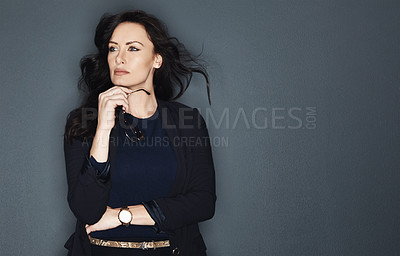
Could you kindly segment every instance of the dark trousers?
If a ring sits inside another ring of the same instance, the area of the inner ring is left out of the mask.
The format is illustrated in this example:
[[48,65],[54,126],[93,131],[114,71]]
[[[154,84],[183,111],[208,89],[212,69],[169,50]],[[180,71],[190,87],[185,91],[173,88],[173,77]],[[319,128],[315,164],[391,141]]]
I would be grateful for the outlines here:
[[135,248],[116,248],[100,246],[91,244],[92,255],[95,256],[171,256],[172,254],[172,248],[170,247],[161,248],[144,250]]

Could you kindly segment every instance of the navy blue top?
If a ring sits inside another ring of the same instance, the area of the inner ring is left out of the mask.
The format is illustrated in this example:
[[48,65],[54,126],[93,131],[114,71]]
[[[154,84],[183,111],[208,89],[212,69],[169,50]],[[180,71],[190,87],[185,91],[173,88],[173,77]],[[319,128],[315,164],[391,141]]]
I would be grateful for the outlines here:
[[[136,137],[130,128],[122,123],[120,123],[117,151],[113,169],[112,185],[108,205],[112,208],[118,208],[125,206],[136,205],[148,201],[162,197],[167,197],[176,175],[177,167],[177,161],[172,146],[166,133],[162,128],[161,119],[157,110],[151,117],[143,119],[138,118],[126,113],[124,115],[125,120],[130,124],[137,124],[139,129],[144,133],[144,140],[132,142],[126,135],[136,141]],[[121,225],[116,228],[108,230],[92,232],[91,237],[107,239],[119,239],[123,241],[135,240],[135,238],[160,239],[168,238],[167,233],[156,233],[151,226],[131,225],[127,227]],[[98,172],[100,179],[107,179],[109,167],[109,162],[105,163],[98,163],[92,156],[90,160]]]

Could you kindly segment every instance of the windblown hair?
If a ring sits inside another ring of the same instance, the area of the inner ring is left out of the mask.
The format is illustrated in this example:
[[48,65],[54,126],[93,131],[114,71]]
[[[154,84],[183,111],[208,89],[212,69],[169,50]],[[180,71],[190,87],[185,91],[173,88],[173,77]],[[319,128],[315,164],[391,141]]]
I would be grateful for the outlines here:
[[[95,44],[98,50],[97,53],[84,56],[80,62],[80,66],[82,74],[78,84],[78,88],[87,94],[82,105],[70,113],[65,129],[65,138],[70,141],[74,138],[82,140],[87,136],[94,136],[95,130],[97,126],[97,118],[98,98],[99,94],[112,87],[107,59],[109,41],[115,28],[122,22],[131,22],[143,25],[150,39],[154,46],[154,52],[161,55],[163,59],[162,66],[155,70],[153,80],[155,95],[159,99],[167,101],[171,101],[181,97],[188,87],[192,79],[193,73],[198,73],[205,77],[208,99],[211,105],[209,80],[207,72],[202,64],[192,55],[187,51],[183,44],[178,41],[175,37],[170,37],[165,26],[159,19],[140,10],[124,12],[114,15],[107,14],[103,15],[96,29],[95,40]],[[86,110],[94,110],[91,114]],[[178,93],[174,96],[176,89],[178,89]]]

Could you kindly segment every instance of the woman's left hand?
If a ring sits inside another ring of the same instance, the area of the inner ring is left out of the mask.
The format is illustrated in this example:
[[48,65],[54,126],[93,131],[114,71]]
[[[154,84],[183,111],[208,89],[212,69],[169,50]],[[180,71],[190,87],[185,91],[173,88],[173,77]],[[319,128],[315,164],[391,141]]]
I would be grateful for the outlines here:
[[121,223],[118,218],[119,209],[114,209],[108,206],[107,207],[107,208],[101,219],[96,223],[92,225],[88,225],[88,223],[85,227],[86,229],[86,233],[89,234],[94,231],[98,231],[111,229],[121,225]]

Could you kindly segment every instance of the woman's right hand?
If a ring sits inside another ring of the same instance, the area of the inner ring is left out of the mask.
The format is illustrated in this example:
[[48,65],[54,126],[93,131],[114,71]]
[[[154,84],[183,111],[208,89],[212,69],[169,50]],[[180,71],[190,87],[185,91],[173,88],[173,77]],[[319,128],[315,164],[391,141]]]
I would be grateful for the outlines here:
[[122,109],[126,111],[128,108],[128,101],[127,99],[129,94],[133,92],[131,89],[124,87],[119,86],[115,86],[99,94],[98,103],[98,124],[97,129],[102,131],[109,132],[111,131],[115,124],[115,108],[118,106],[122,106]]
[[121,225],[121,223],[119,220],[118,215],[120,210],[118,209],[114,209],[108,206],[107,206],[106,210],[103,215],[101,219],[96,223],[92,225],[88,225],[87,223],[85,226],[87,235],[94,231],[99,231],[111,229],[117,227]]

